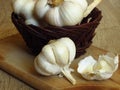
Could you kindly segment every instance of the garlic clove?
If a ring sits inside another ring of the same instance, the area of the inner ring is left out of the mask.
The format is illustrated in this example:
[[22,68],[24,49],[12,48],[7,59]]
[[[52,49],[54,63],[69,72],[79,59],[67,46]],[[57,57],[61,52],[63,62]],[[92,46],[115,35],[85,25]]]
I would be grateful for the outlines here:
[[27,0],[12,0],[14,12],[17,14],[20,14],[22,8],[23,8],[25,2],[26,4]]
[[50,45],[46,45],[42,48],[42,52],[43,54],[50,63],[55,64],[56,64],[56,62],[53,50],[51,46]]
[[[59,13],[61,17],[61,19],[63,23],[64,26],[70,26],[78,24],[80,21],[81,23],[81,19],[82,21],[84,11],[82,10],[80,5],[78,4],[73,3],[76,1],[74,0],[74,2],[68,3],[71,1],[68,1],[64,2],[60,8],[59,9]],[[74,12],[74,16],[73,14]]]
[[96,60],[93,60],[95,59],[91,56],[89,56],[79,62],[78,65],[79,67],[77,69],[78,72],[84,74],[85,73],[89,73],[94,72],[93,69],[93,67],[96,62]]
[[76,3],[79,3],[83,11],[85,11],[87,9],[88,5],[87,1],[85,0],[76,0]]
[[93,58],[91,57],[93,56],[89,56],[79,62],[77,72],[78,70],[78,74],[79,72],[85,79],[90,80],[102,80],[109,79],[117,69],[118,67],[119,59],[117,58],[119,58],[117,54],[115,57],[115,55],[111,57],[109,54],[105,54],[107,55],[100,55],[98,61],[97,61]]
[[34,66],[36,71],[42,75],[49,76],[51,74],[49,73],[44,71],[44,69],[42,69],[38,63],[38,58],[36,57],[34,61]]
[[37,14],[39,17],[39,18],[43,18],[47,12],[50,8],[51,7],[47,4],[48,0],[38,0],[37,4],[36,2],[35,10]]
[[69,53],[69,60],[70,64],[74,59],[76,54],[76,48],[74,42],[69,38],[65,37],[65,38],[58,39],[58,42],[60,42],[64,44],[68,49]]
[[[57,65],[56,64],[52,64],[48,62],[45,57],[42,53],[37,56],[37,58],[35,59],[35,62],[34,62],[35,66],[36,66],[36,63],[38,67],[36,67],[36,69],[38,73],[42,74],[43,75],[49,76],[49,75],[56,75],[59,74],[61,71],[60,67]],[[38,69],[38,68],[40,68]],[[41,70],[41,71],[40,71]]]
[[52,8],[46,13],[45,18],[45,20],[52,25],[59,26],[63,26],[63,23],[59,13],[59,8],[57,7],[53,8]]
[[39,23],[33,18],[29,18],[31,19],[26,19],[25,21],[26,25],[32,25],[30,24],[37,26],[39,26]]
[[38,24],[36,20],[34,19],[33,12],[35,4],[37,1],[38,0],[13,0],[13,7],[14,11],[16,14],[20,14],[24,16],[25,18],[26,20],[27,18],[26,22],[27,24],[31,24],[39,26],[38,25]]
[[26,19],[29,19],[33,17],[33,14],[34,6],[36,2],[36,0],[27,0],[25,4],[24,2],[24,5],[21,10],[21,14],[25,16]]
[[56,62],[56,63],[62,67],[68,64],[68,51],[66,47],[61,43],[56,41],[56,42],[51,44],[51,46],[53,50],[55,56]]

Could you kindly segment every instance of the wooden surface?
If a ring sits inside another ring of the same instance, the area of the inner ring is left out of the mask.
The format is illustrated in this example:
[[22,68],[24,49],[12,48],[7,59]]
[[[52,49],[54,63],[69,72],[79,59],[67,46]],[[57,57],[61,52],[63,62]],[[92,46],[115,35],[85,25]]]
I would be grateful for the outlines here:
[[92,46],[87,49],[87,53],[79,58],[75,59],[72,64],[71,67],[72,68],[75,70],[73,74],[72,72],[73,77],[76,79],[76,83],[77,84],[73,85],[64,77],[60,77],[56,76],[47,77],[40,75],[35,71],[33,63],[35,57],[30,54],[28,49],[25,44],[23,40],[19,34],[12,36],[7,38],[0,41],[0,67],[3,71],[4,70],[17,78],[25,82],[31,86],[37,89],[42,90],[88,90],[88,89],[92,90],[96,89],[97,90],[104,90],[108,89],[113,90],[119,90],[120,88],[120,75],[119,68],[110,79],[103,81],[88,81],[82,78],[77,72],[78,63],[80,59],[84,58],[89,55],[93,56],[94,58],[98,58],[99,55],[107,53],[105,52],[107,51]]
[[[93,45],[94,45],[100,48],[113,52],[120,54],[120,39],[119,41],[120,35],[120,16],[119,18],[120,12],[120,0],[103,0],[103,2],[97,7],[102,10],[103,16],[101,23],[97,29],[96,31],[96,35],[93,40]],[[18,33],[11,21],[10,19],[11,11],[12,13],[11,2],[13,0],[0,0],[0,39],[1,39],[8,36]],[[15,78],[1,70],[0,71],[0,90],[34,90],[33,88]]]

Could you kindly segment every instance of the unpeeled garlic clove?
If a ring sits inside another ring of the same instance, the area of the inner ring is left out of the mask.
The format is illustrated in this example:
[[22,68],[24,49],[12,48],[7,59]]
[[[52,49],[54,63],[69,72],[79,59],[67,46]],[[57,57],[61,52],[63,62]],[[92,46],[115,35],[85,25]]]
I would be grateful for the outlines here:
[[69,60],[68,61],[69,57],[69,56],[68,52],[69,54],[67,47],[63,44],[59,42],[55,41],[57,42],[55,42],[51,44],[54,54],[54,55],[56,59],[56,63],[60,65],[59,66],[63,67],[63,66],[67,65]]
[[45,56],[48,61],[49,62],[53,64],[56,64],[55,56],[54,55],[52,47],[50,45],[46,45],[42,48],[42,52],[44,56]]
[[119,59],[118,55],[114,56],[116,55],[105,54],[107,55],[100,55],[98,61],[96,60],[91,56],[89,56],[85,58],[78,63],[78,69],[77,67],[78,74],[79,72],[82,76],[84,78],[88,80],[102,80],[109,79],[117,69],[118,67],[119,60],[118,57]]
[[26,25],[32,25],[39,26],[39,25],[38,21],[33,18],[29,18],[31,19],[26,19],[25,22]]
[[[76,49],[75,44],[70,38],[66,37],[59,39],[58,42],[62,42],[62,44],[64,44],[67,48],[69,52],[69,60],[70,64],[69,62],[70,65],[73,60],[74,60],[76,53]],[[72,48],[72,49],[71,50],[71,48]]]
[[[46,76],[55,75],[59,74],[61,71],[60,67],[59,66],[55,64],[49,63],[47,58],[41,53],[36,57],[34,62],[36,71],[41,74]],[[41,58],[40,59],[40,60],[37,59]]]

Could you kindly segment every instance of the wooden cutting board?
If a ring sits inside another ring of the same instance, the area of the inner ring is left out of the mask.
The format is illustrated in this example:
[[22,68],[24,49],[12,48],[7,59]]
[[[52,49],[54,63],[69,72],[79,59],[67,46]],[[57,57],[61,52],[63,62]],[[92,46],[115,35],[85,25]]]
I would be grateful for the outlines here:
[[98,58],[98,55],[107,53],[103,50],[92,46],[87,49],[87,53],[86,54],[81,56],[74,61],[71,66],[71,67],[75,69],[75,72],[73,73],[72,74],[77,81],[77,84],[75,85],[73,85],[64,77],[53,76],[49,77],[42,76],[37,73],[34,68],[33,62],[35,57],[30,54],[28,49],[25,44],[22,38],[19,34],[12,36],[2,40],[0,40],[0,68],[3,70],[7,72],[33,87],[40,90],[110,90],[120,90],[120,68],[118,69],[110,79],[103,81],[88,81],[83,79],[76,71],[78,61],[86,56],[91,55],[95,58]]

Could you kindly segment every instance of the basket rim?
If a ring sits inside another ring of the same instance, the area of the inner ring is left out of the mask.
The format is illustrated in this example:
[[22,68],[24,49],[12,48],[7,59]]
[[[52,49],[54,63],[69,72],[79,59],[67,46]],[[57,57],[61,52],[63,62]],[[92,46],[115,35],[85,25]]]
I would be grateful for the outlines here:
[[[101,16],[101,12],[98,8],[94,8],[94,10],[87,16],[90,17],[90,16],[93,12],[93,11],[97,13],[97,17],[92,21],[87,23],[83,23],[79,25],[73,26],[65,26],[61,27],[53,26],[51,25],[47,27],[42,26],[38,27],[40,26],[30,25],[26,25],[24,21],[19,19],[20,18],[16,18],[15,16],[19,16],[13,12],[12,13],[11,18],[12,16],[12,20],[14,24],[16,23],[20,25],[21,23],[21,26],[24,26],[29,29],[26,30],[31,33],[32,31],[33,34],[38,36],[39,37],[41,36],[37,34],[40,34],[39,31],[35,30],[34,27],[40,29],[44,30],[48,32],[53,32],[54,30],[53,31],[50,29],[48,28],[54,28],[55,29],[59,28],[60,30],[58,31],[62,30],[60,31],[64,30],[68,30],[68,28],[70,32],[70,29],[84,28],[88,28],[84,26],[89,25],[87,26],[95,24],[97,23],[98,24],[100,20],[98,19],[101,19],[102,15]],[[89,31],[86,29],[82,30],[79,31]]]

